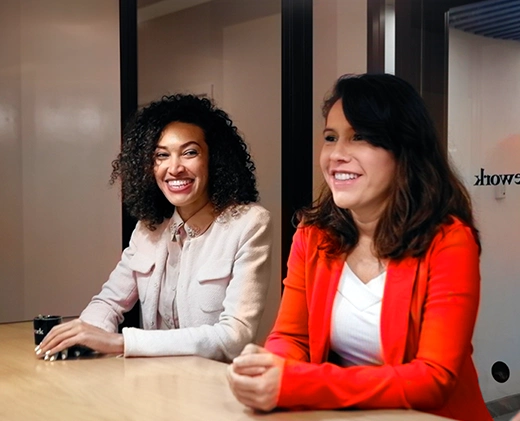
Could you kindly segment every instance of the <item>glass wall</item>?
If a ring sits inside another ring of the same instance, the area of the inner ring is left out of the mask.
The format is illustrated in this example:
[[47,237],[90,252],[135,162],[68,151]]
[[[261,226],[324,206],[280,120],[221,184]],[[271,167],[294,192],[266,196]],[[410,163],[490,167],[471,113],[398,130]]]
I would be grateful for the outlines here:
[[272,213],[274,223],[272,276],[266,309],[259,333],[259,340],[263,339],[271,327],[280,302],[281,280],[281,60],[281,0],[221,0],[185,2],[141,0],[138,4],[138,103],[142,106],[166,94],[181,92],[207,95],[229,114],[243,135],[250,148],[257,170],[258,186],[262,205]]
[[339,76],[348,73],[363,73],[367,71],[367,0],[314,0],[313,5],[313,137],[314,141],[313,178],[313,196],[317,197],[321,188],[323,180],[319,166],[319,157],[322,141],[323,121],[321,107],[323,100]]
[[[474,337],[475,352],[474,356],[479,374],[479,382],[486,401],[492,400],[520,392],[520,370],[518,322],[520,318],[520,308],[518,304],[520,264],[517,254],[520,247],[520,226],[519,221],[520,195],[520,124],[517,116],[520,105],[520,42],[516,41],[490,38],[450,28],[449,49],[448,142],[449,152],[469,188],[474,204],[476,217],[482,240],[481,272],[482,278],[481,301],[478,321]],[[493,364],[501,360],[509,367],[510,376],[504,383],[500,377],[494,378],[492,374]]]

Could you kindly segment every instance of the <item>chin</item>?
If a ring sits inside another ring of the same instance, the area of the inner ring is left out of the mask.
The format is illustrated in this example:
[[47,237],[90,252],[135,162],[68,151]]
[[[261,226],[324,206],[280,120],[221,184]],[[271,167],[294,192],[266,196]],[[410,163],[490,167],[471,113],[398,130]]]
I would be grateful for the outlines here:
[[336,206],[343,209],[347,209],[352,207],[353,203],[351,200],[348,200],[340,196],[333,195],[333,200]]
[[166,196],[166,198],[171,204],[177,208],[182,206],[185,205],[184,201],[180,200],[179,199],[179,198],[168,196]]
[[339,203],[335,202],[335,203],[338,208],[346,210],[346,209],[350,209],[351,207],[351,206],[345,203]]

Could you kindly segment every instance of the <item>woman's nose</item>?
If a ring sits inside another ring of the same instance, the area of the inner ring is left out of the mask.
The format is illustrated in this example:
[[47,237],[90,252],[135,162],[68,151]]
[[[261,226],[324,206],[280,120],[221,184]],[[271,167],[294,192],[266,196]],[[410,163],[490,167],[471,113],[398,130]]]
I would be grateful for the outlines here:
[[348,162],[352,159],[351,152],[349,145],[345,142],[337,141],[334,145],[334,147],[331,153],[330,158],[335,161],[344,161]]
[[170,158],[168,162],[168,170],[167,168],[168,173],[173,174],[171,175],[176,175],[180,174],[185,171],[185,168],[183,164],[179,158],[175,157],[170,157]]

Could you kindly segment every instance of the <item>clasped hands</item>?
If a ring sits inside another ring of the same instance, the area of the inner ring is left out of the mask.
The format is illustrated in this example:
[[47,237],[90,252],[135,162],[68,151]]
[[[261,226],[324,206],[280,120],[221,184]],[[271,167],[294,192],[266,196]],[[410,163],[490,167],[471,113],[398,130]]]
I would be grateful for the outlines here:
[[75,345],[81,345],[103,354],[124,353],[124,342],[122,334],[108,332],[102,329],[89,324],[77,319],[57,325],[46,335],[44,339],[35,349],[37,357],[50,361],[56,360],[59,353]]
[[239,356],[234,359],[232,363],[228,366],[227,376],[230,387],[235,397],[243,404],[257,410],[266,411],[270,411],[276,407],[281,386],[281,379],[285,360],[278,356],[257,345],[252,344],[248,344]]

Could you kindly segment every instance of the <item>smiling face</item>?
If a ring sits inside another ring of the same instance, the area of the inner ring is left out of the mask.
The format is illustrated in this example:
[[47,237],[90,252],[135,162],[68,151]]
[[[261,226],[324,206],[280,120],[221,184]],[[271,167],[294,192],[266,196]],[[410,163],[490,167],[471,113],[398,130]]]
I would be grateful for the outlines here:
[[209,149],[202,129],[196,125],[180,122],[173,122],[165,127],[156,147],[154,171],[156,182],[168,201],[175,206],[180,215],[185,221],[209,202],[208,188],[208,177]]
[[323,133],[324,141],[320,158],[320,164],[325,179],[332,193],[335,204],[340,208],[349,209],[357,220],[378,219],[385,206],[389,196],[392,183],[394,182],[396,170],[396,161],[393,154],[387,150],[373,145],[356,133],[344,115],[341,99],[332,106],[326,120],[326,126]]

